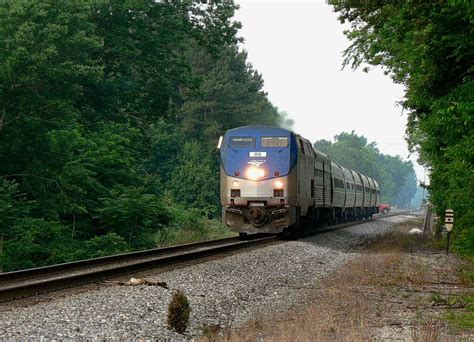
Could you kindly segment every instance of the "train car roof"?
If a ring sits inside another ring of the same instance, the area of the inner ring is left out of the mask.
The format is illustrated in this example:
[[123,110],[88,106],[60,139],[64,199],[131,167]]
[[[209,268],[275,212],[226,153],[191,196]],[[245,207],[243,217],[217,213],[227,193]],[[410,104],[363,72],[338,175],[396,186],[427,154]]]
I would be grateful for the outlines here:
[[252,125],[248,126],[244,126],[228,130],[225,135],[229,134],[241,136],[250,135],[260,135],[264,134],[272,136],[279,135],[283,135],[288,136],[294,132],[292,132],[283,128],[275,126],[259,125]]
[[354,179],[354,183],[359,184],[357,185],[361,185],[362,183],[362,181],[360,177],[358,172],[354,170],[350,170],[352,174]]
[[313,147],[314,153],[315,151],[316,158],[320,159],[325,163],[329,163],[330,161],[330,159],[328,155],[321,151]]
[[380,190],[380,188],[378,183],[374,178],[373,181],[375,184],[376,189],[379,190]]
[[332,176],[336,175],[338,176],[342,176],[343,178],[343,171],[341,167],[341,166],[336,163],[332,161],[331,162],[331,170],[333,175]]

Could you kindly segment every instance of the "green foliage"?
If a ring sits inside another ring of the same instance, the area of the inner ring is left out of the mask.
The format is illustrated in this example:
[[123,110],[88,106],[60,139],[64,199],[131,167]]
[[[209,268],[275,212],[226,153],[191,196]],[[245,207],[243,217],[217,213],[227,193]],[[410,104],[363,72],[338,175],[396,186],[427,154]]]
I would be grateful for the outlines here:
[[68,242],[65,237],[64,227],[57,222],[46,221],[42,219],[28,218],[18,219],[15,225],[11,227],[11,232],[4,245],[4,251],[1,262],[5,265],[3,270],[8,271],[46,265],[66,261],[68,252],[68,249],[72,247]]
[[79,255],[79,259],[83,259],[99,257],[122,253],[126,252],[130,250],[126,240],[118,234],[112,232],[102,236],[96,236],[84,242],[81,247],[81,255]]
[[172,219],[167,226],[159,230],[155,235],[156,244],[160,246],[165,246],[181,244],[200,241],[223,238],[235,236],[224,224],[214,219],[211,220],[207,219],[209,212],[202,209],[193,208],[187,209],[180,205],[174,203],[170,203],[167,207],[170,213]]
[[[232,20],[236,5],[229,2],[215,2],[205,5],[193,1],[127,2],[113,0],[105,2],[3,2],[0,6],[0,158],[0,231],[4,239],[3,260],[5,271],[153,246],[156,234],[164,228],[177,229],[181,211],[198,208],[190,211],[197,219],[184,224],[188,232],[196,231],[196,236],[206,236],[200,226],[211,215],[217,216],[219,163],[215,149],[217,138],[225,129],[246,124],[292,124],[269,101],[262,89],[264,80],[247,61],[246,53],[239,52],[237,32],[240,24]],[[171,210],[164,203],[168,193],[176,203]],[[49,239],[41,239],[41,233]]]
[[100,199],[102,203],[101,207],[97,211],[99,218],[106,228],[111,230],[117,233],[121,236],[127,236],[128,244],[137,247],[153,247],[152,240],[145,237],[161,227],[161,225],[166,224],[169,219],[168,215],[159,198],[152,194],[147,194],[144,187],[130,187],[112,191],[110,197]]
[[202,139],[202,134],[213,142],[211,146],[215,148],[215,141],[221,133],[233,127],[251,124],[279,124],[281,119],[276,108],[270,103],[262,89],[263,85],[263,79],[246,60],[247,56],[245,52],[239,52],[236,46],[225,48],[217,60],[199,46],[194,46],[190,57],[194,82],[191,87],[183,87],[182,91],[184,103],[178,114],[182,122],[182,133],[196,139]]
[[219,200],[218,196],[219,190],[219,174],[213,166],[213,162],[208,153],[195,141],[185,143],[182,150],[179,154],[179,162],[172,174],[170,186],[177,202],[189,204],[191,207],[208,209],[213,207],[216,208],[219,204]]
[[353,130],[351,133],[343,132],[335,137],[334,143],[325,140],[321,140],[314,143],[315,148],[327,153],[334,161],[344,166],[362,173],[377,180],[381,189],[382,201],[386,202],[402,207],[409,207],[412,198],[415,194],[417,189],[417,182],[412,162],[403,161],[399,156],[395,157],[387,155],[381,154],[374,142],[368,144],[366,137],[356,135]]
[[173,330],[181,334],[184,333],[187,327],[191,310],[188,300],[184,292],[180,290],[176,290],[173,294],[170,302],[168,306],[167,323],[168,327]]
[[382,66],[395,81],[404,84],[407,88],[403,105],[408,111],[407,140],[411,149],[418,151],[421,163],[430,170],[429,194],[437,215],[443,217],[445,208],[452,208],[455,213],[454,243],[459,252],[472,255],[474,251],[473,225],[474,195],[474,81],[472,76],[474,55],[473,24],[474,8],[470,2],[391,2],[385,3],[373,1],[363,2],[348,1],[343,3],[334,1],[335,10],[339,12],[341,22],[350,22],[351,28],[346,33],[353,44],[345,51],[346,58],[345,63],[357,67],[364,63]]
[[458,299],[465,305],[465,311],[461,312],[457,311],[458,312],[450,311],[446,312],[443,316],[443,318],[452,322],[456,326],[462,329],[474,329],[474,295],[466,295]]
[[0,234],[8,237],[11,233],[8,229],[15,225],[19,218],[28,214],[29,208],[28,203],[25,199],[25,195],[19,192],[19,184],[14,181],[3,180],[3,181],[0,187]]

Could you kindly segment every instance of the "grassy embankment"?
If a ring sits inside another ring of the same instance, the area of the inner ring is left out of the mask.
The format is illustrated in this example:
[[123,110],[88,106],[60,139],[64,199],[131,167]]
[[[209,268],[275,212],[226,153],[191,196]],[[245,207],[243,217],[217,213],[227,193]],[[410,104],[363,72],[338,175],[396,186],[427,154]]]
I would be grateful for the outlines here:
[[199,229],[193,229],[186,227],[181,229],[176,227],[168,227],[164,228],[157,233],[156,236],[157,245],[160,247],[189,243],[224,238],[235,236],[237,236],[237,234],[230,231],[231,230],[221,223],[215,220],[206,220]]
[[196,209],[190,209],[186,211],[171,208],[174,219],[170,225],[159,230],[155,235],[155,240],[158,247],[168,246],[196,242],[229,237],[238,235],[232,231],[218,220],[205,219],[203,214]]
[[204,340],[245,341],[303,341],[326,340],[359,341],[395,338],[406,340],[424,341],[443,340],[455,336],[467,340],[474,338],[474,264],[472,260],[462,259],[454,255],[445,256],[442,244],[430,238],[405,234],[409,229],[422,224],[419,220],[413,220],[399,224],[393,232],[377,239],[366,246],[359,257],[342,268],[333,276],[327,279],[310,291],[304,305],[300,305],[284,315],[256,317],[245,326],[237,329],[214,327],[204,327]]

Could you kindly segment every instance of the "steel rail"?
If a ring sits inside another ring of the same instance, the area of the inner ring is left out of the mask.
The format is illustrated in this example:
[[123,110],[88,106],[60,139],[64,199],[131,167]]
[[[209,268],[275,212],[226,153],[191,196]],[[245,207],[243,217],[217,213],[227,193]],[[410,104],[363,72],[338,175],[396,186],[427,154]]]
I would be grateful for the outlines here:
[[[5,273],[0,276],[0,302],[57,289],[80,285],[106,278],[114,277],[148,269],[160,267],[210,256],[268,243],[279,239],[277,236],[264,236],[242,241],[237,238],[222,239],[163,248],[140,252],[121,254],[103,258],[91,259],[75,262],[14,272]],[[11,281],[1,281],[5,278]],[[41,277],[34,279],[35,275]]]
[[239,241],[237,237],[232,237],[223,239],[205,241],[151,249],[102,257],[87,259],[47,266],[21,270],[17,271],[2,273],[0,275],[0,285],[5,282],[14,281],[37,276],[45,276],[65,271],[71,271],[84,268],[114,263],[121,261],[128,261],[141,258],[177,252],[199,248],[212,246],[220,244],[224,244]]
[[[278,240],[279,236],[265,236],[257,235],[243,241],[236,237],[193,243],[109,256],[66,263],[0,274],[0,302],[2,302],[21,297],[84,284],[102,279],[114,277],[148,269],[156,268],[203,258],[228,252],[269,243]],[[374,221],[381,218],[405,214],[405,212],[380,215],[377,219],[356,221],[317,228],[302,237],[314,234],[318,234],[346,228]]]

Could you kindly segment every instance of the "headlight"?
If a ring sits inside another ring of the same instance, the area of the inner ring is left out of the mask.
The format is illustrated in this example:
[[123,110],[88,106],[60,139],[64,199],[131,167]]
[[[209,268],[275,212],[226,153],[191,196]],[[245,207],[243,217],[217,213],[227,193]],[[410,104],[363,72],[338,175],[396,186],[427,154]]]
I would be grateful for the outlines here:
[[274,185],[276,189],[282,189],[283,187],[283,182],[282,182],[278,180],[274,182]]
[[246,177],[251,180],[258,180],[259,178],[263,178],[265,175],[265,171],[262,169],[258,168],[254,166],[250,166],[246,171]]
[[235,180],[232,182],[232,186],[235,188],[237,188],[239,186],[239,182]]

